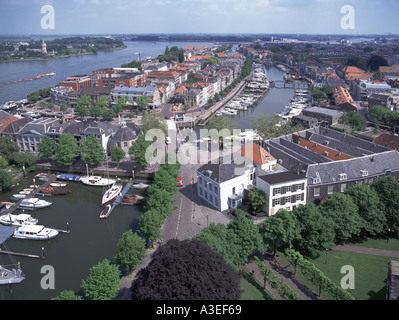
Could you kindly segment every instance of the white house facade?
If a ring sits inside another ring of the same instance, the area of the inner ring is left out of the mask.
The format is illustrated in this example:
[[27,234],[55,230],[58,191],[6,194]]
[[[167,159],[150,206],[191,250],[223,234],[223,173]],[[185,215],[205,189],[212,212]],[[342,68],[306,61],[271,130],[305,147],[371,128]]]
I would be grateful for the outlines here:
[[236,208],[241,206],[244,195],[244,190],[248,188],[249,185],[253,185],[255,181],[255,168],[251,165],[245,168],[236,164],[205,164],[197,170],[197,195],[209,204],[220,211],[226,210],[230,208]]
[[277,173],[264,175],[256,178],[256,185],[258,189],[264,192],[269,204],[268,209],[268,215],[271,216],[276,214],[280,209],[284,209],[288,211],[292,211],[296,207],[302,204],[306,205],[307,179],[305,174],[298,174],[292,171],[286,171]]

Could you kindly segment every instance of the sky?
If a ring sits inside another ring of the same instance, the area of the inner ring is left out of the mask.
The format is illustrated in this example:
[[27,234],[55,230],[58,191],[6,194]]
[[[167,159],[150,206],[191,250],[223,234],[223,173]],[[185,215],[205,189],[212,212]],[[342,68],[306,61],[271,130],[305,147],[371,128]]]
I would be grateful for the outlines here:
[[[280,34],[399,34],[399,26],[397,19],[399,0],[0,0],[0,35],[22,35],[41,34],[45,35],[80,34],[114,34],[189,33],[226,33],[243,34],[247,33]],[[54,16],[49,15],[47,11],[40,12],[44,5],[51,5],[54,9]],[[348,10],[341,13],[341,9],[349,4],[353,9],[353,14],[348,17]],[[350,30],[342,27],[342,20],[354,22]],[[54,21],[52,28],[48,28]]]

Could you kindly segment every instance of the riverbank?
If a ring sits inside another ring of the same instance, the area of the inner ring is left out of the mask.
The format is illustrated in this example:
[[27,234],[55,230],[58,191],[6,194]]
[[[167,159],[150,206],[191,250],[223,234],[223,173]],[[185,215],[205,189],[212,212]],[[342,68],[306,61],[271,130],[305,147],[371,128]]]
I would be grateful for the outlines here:
[[67,58],[80,56],[91,55],[97,55],[99,51],[100,52],[111,52],[124,49],[128,47],[127,46],[121,47],[104,50],[99,50],[96,52],[85,52],[73,54],[57,56],[51,56],[49,55],[44,58],[34,58],[36,57],[30,58],[14,59],[4,60],[0,60],[0,63],[4,63],[23,62],[44,61],[48,61],[49,60]]
[[[129,178],[135,178],[152,179],[156,171],[158,171],[158,166],[153,165],[151,166],[141,167],[137,168],[134,163],[130,159],[126,158],[118,164],[114,162],[110,161],[108,164],[108,171],[110,176],[122,177]],[[87,174],[87,168],[85,164],[81,161],[76,161],[70,166],[59,165],[56,161],[48,160],[39,160],[36,164],[36,169],[39,171],[50,172],[54,172],[74,174]],[[88,170],[90,175],[104,175],[107,170],[105,162],[103,162],[95,166],[89,166]]]

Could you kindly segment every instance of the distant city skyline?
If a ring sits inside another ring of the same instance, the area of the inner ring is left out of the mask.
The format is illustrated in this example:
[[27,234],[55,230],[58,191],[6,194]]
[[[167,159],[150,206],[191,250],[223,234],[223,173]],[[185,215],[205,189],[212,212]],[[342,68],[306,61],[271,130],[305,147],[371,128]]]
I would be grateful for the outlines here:
[[[68,0],[0,0],[0,7],[2,15],[0,22],[0,35],[28,35],[35,34],[42,35],[93,34],[123,34],[202,33],[224,34],[228,33],[289,34],[338,34],[347,35],[382,34],[399,34],[399,28],[396,21],[399,10],[399,1],[395,0],[194,0]],[[47,12],[41,13],[41,8],[45,5],[51,5],[54,9],[54,29],[43,29],[41,23]],[[345,13],[341,13],[341,9],[349,4],[354,10],[354,29],[342,29],[341,20],[345,17]]]

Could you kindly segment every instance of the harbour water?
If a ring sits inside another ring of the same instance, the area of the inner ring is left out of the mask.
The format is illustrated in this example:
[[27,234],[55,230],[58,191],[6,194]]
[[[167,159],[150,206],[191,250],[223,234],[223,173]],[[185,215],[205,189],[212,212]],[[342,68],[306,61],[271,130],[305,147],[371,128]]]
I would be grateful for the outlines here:
[[[24,211],[38,219],[40,225],[63,230],[67,230],[67,224],[69,224],[70,233],[61,233],[55,238],[48,241],[40,241],[16,239],[12,238],[5,242],[8,251],[36,255],[41,258],[30,258],[0,254],[0,265],[6,266],[13,262],[20,262],[22,270],[26,277],[22,283],[12,286],[12,293],[7,285],[0,286],[0,300],[47,300],[58,296],[61,291],[68,290],[79,291],[82,279],[86,279],[92,266],[105,258],[112,260],[117,250],[117,244],[123,233],[130,229],[137,230],[138,220],[142,212],[138,206],[118,206],[107,219],[99,219],[101,198],[103,191],[102,187],[86,186],[78,182],[72,182],[68,185],[71,189],[71,193],[63,196],[44,197],[44,199],[53,203],[50,207],[33,211]],[[30,175],[9,192],[0,195],[1,201],[7,201],[12,195],[32,184],[34,174]],[[51,266],[54,270],[54,281],[55,289],[43,289],[41,283],[48,272],[44,272],[42,266]],[[22,210],[16,210],[15,214],[22,213]],[[44,259],[42,259],[42,248],[44,248]]]
[[[270,88],[267,92],[254,106],[250,108],[246,111],[241,111],[235,116],[231,117],[233,122],[237,122],[237,128],[243,131],[253,129],[252,123],[261,115],[271,115],[277,112],[278,113],[287,105],[293,97],[295,93],[295,88]],[[284,73],[276,68],[272,67],[272,68],[267,69],[267,76],[269,81],[283,80]]]
[[[48,242],[16,239],[9,239],[6,243],[8,251],[37,255],[41,256],[43,247],[45,259],[38,259],[22,257],[13,257],[14,262],[19,261],[26,278],[22,283],[12,286],[12,294],[8,286],[0,286],[0,299],[29,300],[47,300],[57,296],[64,290],[79,291],[82,279],[86,279],[92,267],[105,258],[112,260],[117,250],[117,244],[123,233],[130,229],[137,230],[139,216],[143,213],[138,206],[121,206],[116,208],[107,220],[99,219],[102,188],[91,187],[72,182],[68,186],[73,190],[69,195],[46,198],[54,203],[51,207],[28,213],[39,219],[39,224],[65,230],[69,222],[70,234],[62,233]],[[166,45],[186,48],[191,43],[141,42],[126,42],[126,49],[92,55],[78,56],[55,60],[0,64],[0,103],[25,98],[27,93],[49,86],[53,86],[70,75],[88,73],[97,68],[120,66],[137,58],[136,52],[141,52],[141,57],[155,56],[164,51]],[[251,129],[253,121],[261,114],[271,114],[281,111],[294,95],[295,90],[287,88],[283,89],[271,88],[254,106],[232,118],[241,130]],[[0,195],[0,201],[7,201],[14,194],[32,184],[33,173],[8,192]],[[43,289],[41,283],[46,275],[44,266],[54,267],[55,277],[55,289]],[[56,72],[56,76],[39,79],[35,81],[4,85],[5,81],[28,78],[36,74]],[[272,67],[267,72],[270,81],[283,79],[284,73]],[[0,254],[0,265],[8,265],[13,262],[8,255]]]

